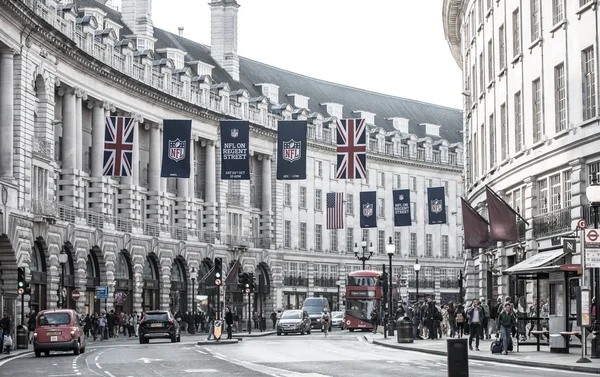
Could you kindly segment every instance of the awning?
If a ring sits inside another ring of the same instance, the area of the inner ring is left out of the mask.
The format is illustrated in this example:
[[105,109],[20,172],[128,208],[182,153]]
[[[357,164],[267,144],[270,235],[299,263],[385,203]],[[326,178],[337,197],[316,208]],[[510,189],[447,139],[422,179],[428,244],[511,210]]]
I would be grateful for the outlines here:
[[237,284],[238,273],[239,269],[239,259],[237,259],[234,263],[234,264],[230,270],[225,281],[225,285],[232,284]]
[[553,263],[567,255],[562,248],[545,252],[541,252],[511,267],[504,271],[505,274],[519,274],[528,273],[545,272],[548,270],[558,269],[560,266],[552,266]]

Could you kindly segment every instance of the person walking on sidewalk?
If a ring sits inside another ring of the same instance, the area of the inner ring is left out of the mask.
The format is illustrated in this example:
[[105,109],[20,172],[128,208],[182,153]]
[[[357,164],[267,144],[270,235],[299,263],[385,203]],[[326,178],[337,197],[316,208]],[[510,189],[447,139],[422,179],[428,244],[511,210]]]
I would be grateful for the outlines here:
[[466,322],[467,318],[464,308],[463,304],[458,304],[455,314],[456,322],[456,330],[457,336],[459,339],[463,337],[464,333],[464,326]]
[[471,308],[468,309],[467,313],[469,328],[469,349],[473,350],[472,346],[473,336],[476,340],[476,351],[479,351],[479,343],[481,331],[481,325],[484,318],[484,313],[482,308],[481,308],[477,299],[474,299]]
[[28,323],[27,321],[27,326],[29,333],[29,344],[31,344],[33,340],[33,336],[36,326],[36,315],[35,311],[32,310],[29,314]]
[[7,310],[4,310],[3,318],[0,321],[0,326],[2,329],[2,346],[1,344],[0,349],[4,354],[6,347],[4,343],[4,340],[6,337],[11,335],[11,322],[12,322]]
[[214,339],[213,329],[215,318],[215,312],[211,303],[209,305],[207,313],[207,320],[208,324],[207,327],[208,331],[208,335],[207,340],[210,340],[212,335]]
[[514,325],[516,327],[516,319],[512,312],[510,303],[505,303],[505,310],[501,312],[498,318],[498,327],[500,330],[500,336],[502,340],[502,344],[503,348],[502,354],[506,356],[509,345],[511,341],[511,331]]
[[274,310],[270,316],[272,321],[273,330],[275,330],[276,326],[277,318],[277,314]]
[[484,317],[482,323],[482,339],[489,339],[491,338],[488,330],[488,326],[490,317],[490,308],[486,301],[485,297],[481,297],[480,301],[480,305],[483,310],[484,314]]
[[227,326],[227,339],[232,339],[232,333],[233,319],[233,315],[229,307],[227,307],[226,310],[225,318],[225,322]]
[[422,339],[422,338],[419,333],[419,325],[421,321],[421,313],[420,308],[418,303],[415,303],[413,308],[411,322],[412,320],[413,328],[413,335],[414,339]]

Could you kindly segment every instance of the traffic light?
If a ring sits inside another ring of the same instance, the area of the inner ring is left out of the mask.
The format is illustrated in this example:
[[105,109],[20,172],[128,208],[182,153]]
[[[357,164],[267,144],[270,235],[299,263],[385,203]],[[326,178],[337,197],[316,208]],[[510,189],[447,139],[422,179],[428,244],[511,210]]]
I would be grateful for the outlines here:
[[25,268],[21,267],[19,267],[18,270],[18,294],[22,294],[21,295],[25,293],[26,284],[25,275]]
[[222,284],[222,259],[220,258],[215,258],[214,262],[215,262],[214,266],[215,284],[217,286],[221,286]]
[[248,278],[248,273],[244,272],[239,272],[238,275],[238,288],[242,289],[240,290],[244,290],[249,287],[247,287],[249,276]]
[[254,292],[255,288],[254,275],[255,274],[251,273],[247,276],[249,276],[249,280],[247,285],[249,290],[251,293]]
[[31,287],[29,282],[27,282],[25,283],[24,294],[29,295],[31,295]]

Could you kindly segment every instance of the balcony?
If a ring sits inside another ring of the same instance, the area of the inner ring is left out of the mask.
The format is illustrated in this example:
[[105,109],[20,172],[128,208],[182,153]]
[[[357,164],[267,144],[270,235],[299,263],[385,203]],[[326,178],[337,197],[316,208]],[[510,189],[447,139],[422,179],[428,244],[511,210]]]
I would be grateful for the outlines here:
[[272,244],[274,243],[270,237],[255,237],[257,238],[252,238],[252,242],[255,248],[259,248],[270,249]]
[[330,277],[315,277],[314,280],[315,286],[322,287],[336,287],[337,285],[337,279]]
[[284,286],[303,287],[308,287],[308,278],[302,277],[287,276],[283,278],[283,282]]
[[248,247],[249,245],[249,237],[247,236],[233,235],[226,235],[226,244],[230,246],[239,246]]
[[440,286],[442,288],[459,288],[458,280],[454,279],[443,279],[442,281],[441,279]]
[[533,218],[533,231],[534,237],[546,237],[570,231],[571,223],[571,211],[569,207],[552,212],[539,215]]

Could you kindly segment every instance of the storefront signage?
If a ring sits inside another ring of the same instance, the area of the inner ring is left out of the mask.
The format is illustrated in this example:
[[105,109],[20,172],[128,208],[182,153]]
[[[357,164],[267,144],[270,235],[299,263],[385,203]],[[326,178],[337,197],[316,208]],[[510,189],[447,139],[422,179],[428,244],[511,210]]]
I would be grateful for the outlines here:
[[600,249],[587,249],[585,255],[585,260],[586,268],[600,268]]
[[585,232],[585,248],[588,249],[600,249],[600,234],[598,230],[596,229],[586,229]]

